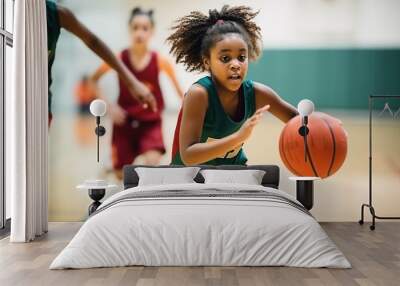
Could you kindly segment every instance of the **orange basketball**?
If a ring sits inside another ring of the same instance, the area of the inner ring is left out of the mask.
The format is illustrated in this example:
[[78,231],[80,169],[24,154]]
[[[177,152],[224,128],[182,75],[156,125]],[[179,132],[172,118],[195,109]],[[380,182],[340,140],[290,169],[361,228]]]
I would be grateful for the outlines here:
[[302,125],[302,120],[300,116],[296,116],[289,121],[284,128],[281,133],[279,141],[279,149],[281,158],[286,167],[293,173],[298,176],[313,176],[325,178],[335,173],[342,165],[346,157],[347,151],[347,136],[345,131],[338,120],[326,114],[319,112],[314,112],[308,118],[308,126],[309,132],[307,136],[307,140],[308,152],[307,161],[305,161],[304,137],[299,134],[299,129]]

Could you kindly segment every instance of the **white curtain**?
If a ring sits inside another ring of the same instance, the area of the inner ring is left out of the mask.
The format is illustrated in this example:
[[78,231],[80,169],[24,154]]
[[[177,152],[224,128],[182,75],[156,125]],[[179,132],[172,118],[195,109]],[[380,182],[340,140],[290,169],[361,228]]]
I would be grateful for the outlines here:
[[11,231],[10,242],[27,242],[32,240],[46,232],[48,228],[48,181],[47,177],[48,157],[47,94],[48,90],[47,65],[47,33],[46,8],[44,0],[17,0],[15,4],[13,59],[14,63],[12,89],[11,97],[6,99],[6,185],[11,191]]

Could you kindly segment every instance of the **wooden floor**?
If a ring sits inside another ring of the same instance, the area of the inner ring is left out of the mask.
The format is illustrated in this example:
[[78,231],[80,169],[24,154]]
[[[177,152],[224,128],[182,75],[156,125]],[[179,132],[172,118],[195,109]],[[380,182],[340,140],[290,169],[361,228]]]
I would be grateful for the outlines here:
[[29,244],[10,244],[7,238],[0,241],[0,286],[35,285],[66,285],[70,286],[81,285],[165,285],[169,286],[188,285],[253,285],[257,286],[266,285],[380,285],[385,286],[400,285],[400,222],[378,222],[377,229],[373,232],[369,230],[368,225],[361,226],[356,223],[321,223],[323,227],[349,260],[354,268],[348,270],[336,269],[312,269],[281,267],[132,267],[77,270],[48,270],[49,264],[73,236],[79,228],[82,223],[50,223],[50,230],[47,235]]

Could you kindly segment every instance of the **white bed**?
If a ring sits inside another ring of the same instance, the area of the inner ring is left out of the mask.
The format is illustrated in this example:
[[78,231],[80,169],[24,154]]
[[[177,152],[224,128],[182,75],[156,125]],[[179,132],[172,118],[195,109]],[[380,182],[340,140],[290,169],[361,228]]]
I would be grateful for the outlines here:
[[108,267],[135,265],[158,266],[276,266],[350,268],[350,263],[327,235],[318,223],[294,198],[282,191],[270,187],[235,184],[209,184],[190,183],[159,186],[137,186],[116,194],[105,201],[94,215],[87,220],[72,240],[50,265],[50,269]]

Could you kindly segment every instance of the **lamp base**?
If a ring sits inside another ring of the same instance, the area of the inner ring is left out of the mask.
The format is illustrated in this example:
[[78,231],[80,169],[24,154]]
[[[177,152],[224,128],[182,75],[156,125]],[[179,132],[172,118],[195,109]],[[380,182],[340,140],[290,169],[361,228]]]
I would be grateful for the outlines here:
[[314,182],[311,180],[299,180],[297,181],[296,182],[296,197],[298,201],[300,201],[307,210],[311,210],[313,206],[314,200],[314,186],[313,188]]
[[106,189],[89,189],[88,192],[89,196],[94,202],[89,206],[88,210],[89,216],[94,212],[97,210],[97,209],[101,204],[100,200],[105,196]]

